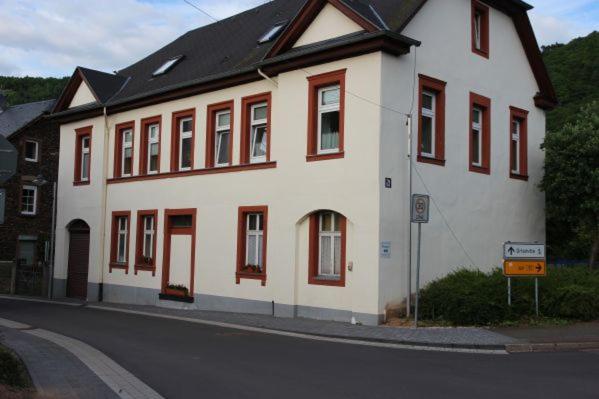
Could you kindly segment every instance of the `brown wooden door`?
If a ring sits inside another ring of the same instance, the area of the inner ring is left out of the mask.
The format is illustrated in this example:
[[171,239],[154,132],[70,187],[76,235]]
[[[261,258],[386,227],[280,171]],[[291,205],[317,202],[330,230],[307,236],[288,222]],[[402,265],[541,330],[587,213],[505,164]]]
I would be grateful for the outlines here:
[[89,247],[90,239],[89,231],[79,230],[71,230],[70,235],[69,253],[68,264],[67,293],[67,297],[83,299],[87,299],[88,267],[89,269]]

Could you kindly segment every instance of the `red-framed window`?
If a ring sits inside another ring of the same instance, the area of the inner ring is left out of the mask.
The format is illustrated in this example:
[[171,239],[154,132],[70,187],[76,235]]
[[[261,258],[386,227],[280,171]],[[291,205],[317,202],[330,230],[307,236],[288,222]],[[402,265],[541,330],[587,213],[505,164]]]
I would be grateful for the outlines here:
[[131,177],[133,173],[133,168],[135,125],[136,124],[132,121],[115,125],[115,132],[114,173],[114,178],[127,177]]
[[267,238],[268,216],[268,206],[245,206],[238,209],[238,222],[237,255],[236,282],[238,285],[241,279],[254,279],[261,280],[263,287],[266,283],[267,259]]
[[445,165],[445,92],[446,82],[426,76],[421,74],[419,77],[419,113],[418,136],[418,161],[421,162],[439,165]]
[[158,210],[141,210],[137,212],[136,246],[135,265],[135,275],[140,271],[151,271],[153,276],[155,276],[156,270],[157,225],[158,223]]
[[489,7],[476,0],[472,0],[471,9],[471,30],[472,50],[474,53],[486,58],[489,58]]
[[246,164],[266,162],[270,162],[271,132],[271,105],[272,94],[268,92],[242,98],[242,125],[240,159],[240,164]]
[[206,152],[205,161],[205,168],[232,166],[233,152],[234,110],[234,100],[228,101],[210,105],[207,108]]
[[347,225],[346,218],[342,215],[336,212],[330,211],[321,211],[310,216],[309,225],[309,284],[319,285],[336,286],[344,287],[346,275],[346,235]]
[[145,118],[141,120],[141,126],[140,130],[141,134],[140,145],[139,174],[141,175],[156,174],[160,173],[161,138],[162,124],[162,116],[154,116],[156,117]]
[[314,161],[344,157],[344,124],[345,102],[345,83],[346,69],[308,77],[309,86],[308,115],[307,161]]
[[528,111],[514,107],[510,107],[510,177],[515,179],[528,180],[528,136],[527,132],[528,118]]
[[110,265],[109,270],[111,273],[113,269],[124,269],[128,274],[129,256],[129,245],[131,211],[113,211],[112,215]]
[[190,109],[172,113],[171,146],[171,172],[182,171],[188,171],[194,169],[195,125],[196,109]]
[[474,93],[470,93],[470,118],[469,141],[469,170],[476,173],[490,174],[491,168],[491,126],[490,122],[491,118],[491,99]]
[[91,167],[92,145],[92,126],[85,127],[75,130],[75,149],[74,180],[74,185],[86,185],[91,183]]

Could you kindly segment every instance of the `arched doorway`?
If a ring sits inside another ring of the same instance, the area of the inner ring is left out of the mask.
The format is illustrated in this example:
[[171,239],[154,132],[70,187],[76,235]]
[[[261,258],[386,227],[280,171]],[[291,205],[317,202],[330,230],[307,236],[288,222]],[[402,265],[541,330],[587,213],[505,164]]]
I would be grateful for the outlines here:
[[68,270],[66,295],[71,298],[86,299],[87,293],[89,258],[90,230],[88,224],[81,220],[75,220],[68,225],[69,235]]

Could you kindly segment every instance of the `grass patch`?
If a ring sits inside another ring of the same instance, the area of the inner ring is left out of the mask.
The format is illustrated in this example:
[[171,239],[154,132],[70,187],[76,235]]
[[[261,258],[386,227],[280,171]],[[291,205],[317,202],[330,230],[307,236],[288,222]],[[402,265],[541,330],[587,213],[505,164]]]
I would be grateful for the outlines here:
[[26,368],[19,358],[9,350],[1,345],[0,348],[0,384],[10,388],[19,389],[27,389],[32,386],[30,378]]

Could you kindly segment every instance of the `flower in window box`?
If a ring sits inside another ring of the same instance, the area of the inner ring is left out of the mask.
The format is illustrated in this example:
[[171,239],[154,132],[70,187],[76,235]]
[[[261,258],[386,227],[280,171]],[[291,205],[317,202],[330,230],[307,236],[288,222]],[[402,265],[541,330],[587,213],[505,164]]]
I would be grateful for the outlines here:
[[150,257],[143,257],[143,259],[142,260],[144,265],[151,266],[153,265],[153,259]]
[[189,296],[189,290],[186,286],[180,285],[168,284],[165,292],[167,295],[171,295],[185,297]]

